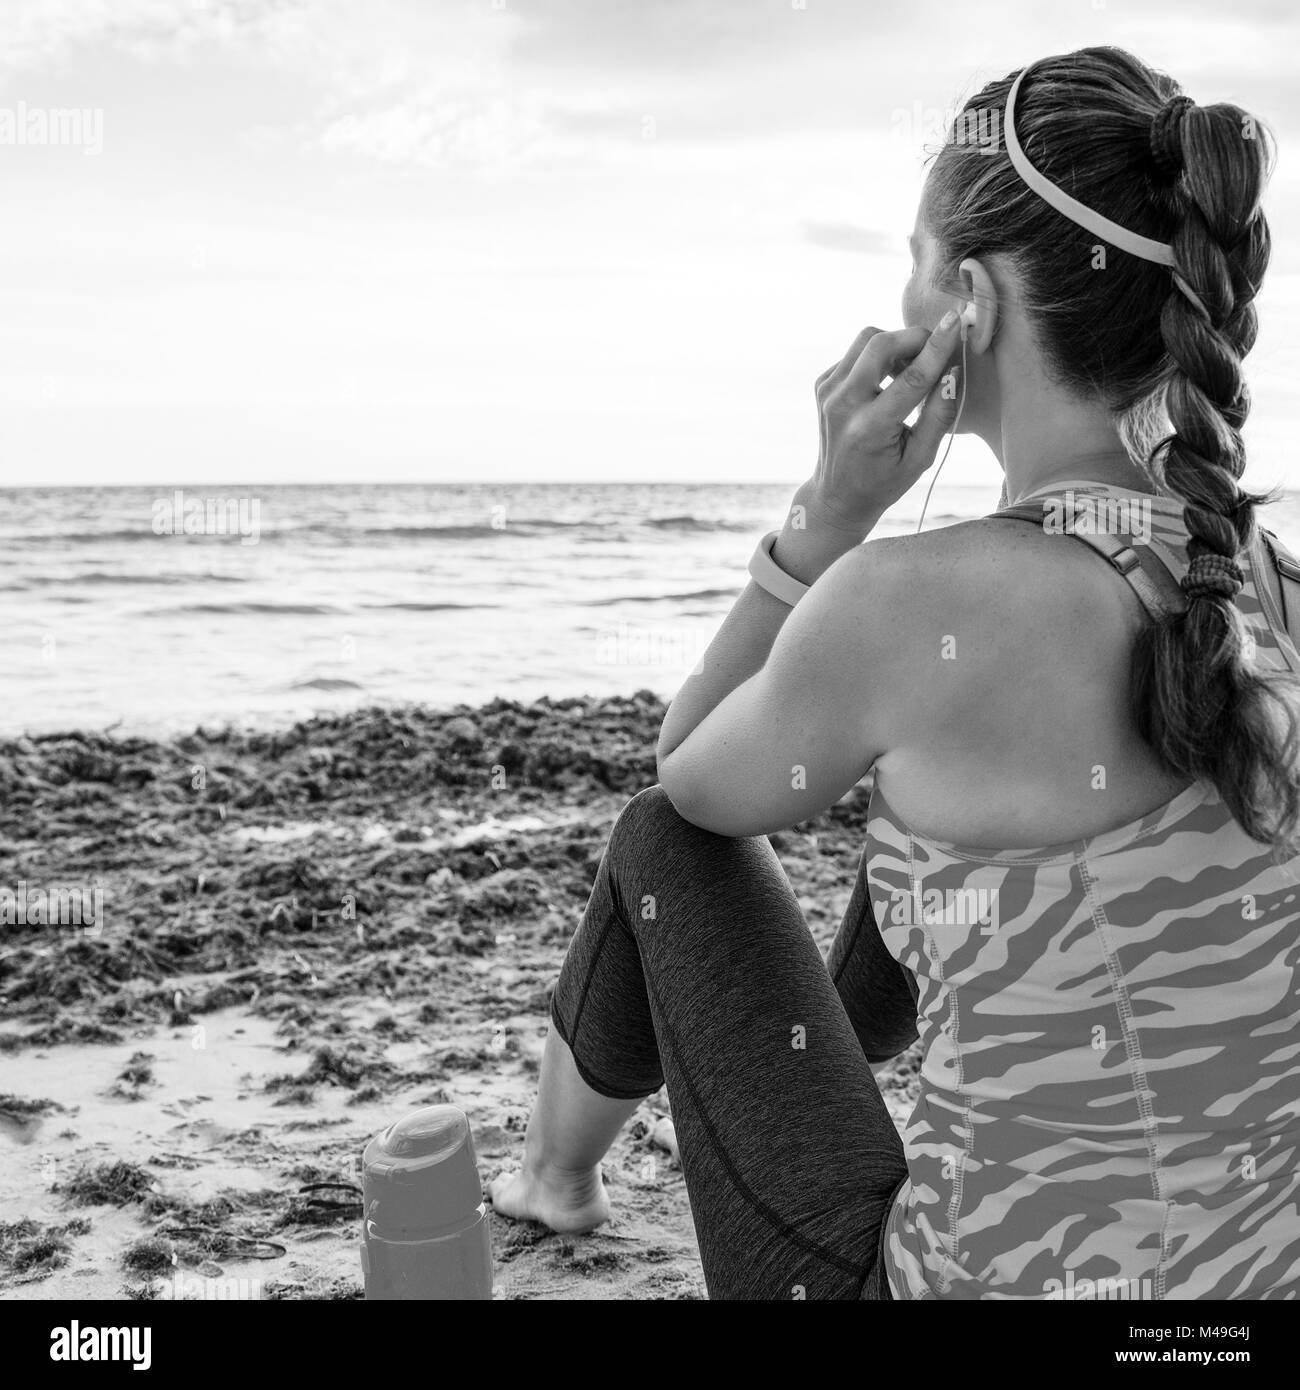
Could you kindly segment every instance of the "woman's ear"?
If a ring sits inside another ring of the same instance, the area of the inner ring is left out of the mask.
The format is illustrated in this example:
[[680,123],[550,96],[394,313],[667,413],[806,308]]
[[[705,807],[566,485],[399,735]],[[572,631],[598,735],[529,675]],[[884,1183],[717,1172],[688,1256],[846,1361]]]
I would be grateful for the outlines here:
[[967,345],[971,351],[978,353],[986,351],[992,341],[998,313],[998,297],[994,283],[981,261],[973,258],[961,260],[958,268],[966,287],[964,294],[966,309],[962,316],[966,325],[963,330]]

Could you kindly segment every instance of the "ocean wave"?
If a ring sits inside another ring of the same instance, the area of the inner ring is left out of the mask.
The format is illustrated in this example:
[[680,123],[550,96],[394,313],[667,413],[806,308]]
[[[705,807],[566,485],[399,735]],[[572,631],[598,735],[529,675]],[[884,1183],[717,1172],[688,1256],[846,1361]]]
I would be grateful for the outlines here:
[[309,616],[342,614],[348,611],[329,604],[245,602],[224,603],[198,603],[146,610],[144,616],[158,616],[163,617],[185,614],[214,615],[286,615]]
[[486,523],[441,523],[364,527],[331,527],[331,533],[343,536],[377,536],[426,537],[446,540],[477,539],[550,533],[548,532],[591,528],[596,523],[589,521],[569,521],[533,518],[507,519],[504,525],[496,526]]
[[[281,540],[322,538],[353,541],[360,538],[431,539],[451,541],[540,535],[558,532],[599,528],[604,524],[591,520],[576,521],[541,518],[507,518],[503,526],[482,522],[423,523],[383,525],[348,525],[334,521],[304,522],[300,524],[260,525],[257,532],[258,543]],[[50,531],[12,530],[0,534],[0,542],[33,547],[56,544],[85,544],[106,541],[165,541],[169,540],[227,542],[251,539],[236,531],[212,534],[156,535],[148,523],[136,528],[115,528],[96,530]]]
[[367,537],[433,538],[445,540],[483,539],[507,534],[507,530],[486,524],[433,524],[367,527],[338,527],[320,528],[332,535],[344,538]]
[[653,529],[689,532],[711,532],[722,531],[731,532],[752,530],[751,525],[747,522],[742,522],[706,519],[687,514],[646,519],[643,524]]
[[0,534],[0,540],[5,544],[23,543],[33,545],[54,542],[87,542],[117,540],[155,539],[149,523],[135,528],[105,529],[89,531],[47,531],[43,532],[21,531],[12,531]]
[[393,610],[415,612],[431,612],[449,610],[473,610],[498,607],[500,605],[444,602],[402,601],[379,603],[367,603],[360,605],[364,608],[372,610]]
[[741,591],[736,588],[715,588],[682,593],[677,593],[646,595],[620,595],[612,597],[585,601],[582,606],[608,606],[626,603],[681,602],[720,598],[735,598]]
[[361,684],[344,678],[325,678],[321,677],[294,683],[289,686],[288,690],[315,690],[325,692],[351,690],[360,690],[364,688]]
[[34,575],[18,585],[4,587],[25,588],[83,585],[182,585],[196,583],[247,583],[245,576],[214,573],[198,573],[170,572],[150,574],[128,572],[116,573],[100,571],[90,571],[71,575]]

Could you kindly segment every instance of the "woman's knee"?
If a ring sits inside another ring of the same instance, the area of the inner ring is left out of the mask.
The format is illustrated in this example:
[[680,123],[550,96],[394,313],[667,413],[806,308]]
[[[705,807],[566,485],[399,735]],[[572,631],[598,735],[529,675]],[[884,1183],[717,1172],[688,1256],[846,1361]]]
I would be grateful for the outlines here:
[[657,784],[639,792],[624,805],[611,831],[609,845],[612,853],[631,848],[644,851],[672,844],[680,845],[684,840],[709,834],[681,817],[663,787]]
[[625,804],[610,833],[603,863],[610,876],[616,900],[633,903],[648,893],[654,896],[675,890],[696,892],[692,885],[717,885],[737,878],[755,883],[762,880],[764,870],[778,862],[766,838],[725,838],[685,820],[678,812],[664,789],[657,785],[641,791]]

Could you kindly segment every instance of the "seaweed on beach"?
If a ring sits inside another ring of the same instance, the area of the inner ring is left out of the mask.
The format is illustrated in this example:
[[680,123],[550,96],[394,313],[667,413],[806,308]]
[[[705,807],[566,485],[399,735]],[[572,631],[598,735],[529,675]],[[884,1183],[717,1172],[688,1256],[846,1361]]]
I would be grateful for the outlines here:
[[169,840],[163,819],[210,823],[234,812],[269,808],[289,809],[336,802],[371,805],[414,790],[425,796],[437,788],[488,789],[495,768],[501,768],[513,789],[555,790],[588,787],[630,792],[654,781],[654,740],[665,706],[658,697],[645,690],[629,697],[542,699],[527,704],[498,698],[482,706],[436,711],[420,706],[361,708],[337,714],[322,714],[281,731],[201,730],[169,742],[85,732],[55,733],[0,741],[0,835],[21,842],[41,815],[57,809],[71,831],[116,824],[135,811],[136,834]]
[[24,1218],[16,1222],[0,1224],[0,1270],[9,1275],[22,1276],[24,1280],[44,1277],[67,1264],[71,1248],[71,1237],[86,1234],[90,1229],[89,1221],[79,1218],[61,1225],[44,1225],[30,1218]]
[[129,1100],[139,1099],[143,1089],[153,1083],[154,1079],[152,1064],[155,1060],[152,1054],[137,1050],[132,1055],[123,1069],[119,1072],[112,1090],[113,1094]]
[[355,1089],[364,1081],[371,1082],[392,1076],[394,1068],[380,1057],[368,1054],[361,1046],[335,1048],[325,1045],[316,1049],[307,1068],[300,1074],[283,1074],[269,1079],[264,1086],[269,1091],[290,1091],[322,1084],[336,1085],[348,1089]]
[[125,1301],[157,1301],[161,1296],[159,1286],[152,1282],[139,1285],[123,1284],[121,1291]]
[[[241,1005],[269,1017],[321,1018],[322,1005],[368,991],[389,1001],[427,1002],[448,962],[478,959],[529,940],[552,947],[567,937],[619,798],[654,781],[654,739],[664,704],[645,693],[624,698],[492,703],[443,713],[418,708],[366,709],[315,718],[281,731],[201,730],[172,742],[72,733],[0,741],[0,836],[27,884],[80,884],[89,872],[104,892],[104,923],[95,935],[42,925],[16,927],[0,953],[0,1053],[70,1043],[116,1043],[138,1028],[193,1025],[215,1010]],[[541,809],[557,821],[516,828],[510,820]]]
[[196,1200],[159,1191],[150,1193],[144,1197],[141,1209],[142,1215],[150,1219],[167,1219],[181,1225],[192,1226],[220,1225],[258,1206],[258,1200],[254,1195],[238,1191],[225,1191],[214,1197]]
[[55,1189],[74,1205],[103,1205],[124,1206],[141,1201],[155,1186],[155,1180],[142,1168],[124,1161],[116,1161],[80,1170],[65,1182],[58,1184]]
[[35,1048],[71,1043],[118,1043],[123,1039],[120,1032],[95,1020],[78,1019],[70,1016],[61,1016],[27,1034],[11,1033],[0,1034],[0,1053],[14,1052],[24,1048]]
[[263,1296],[267,1301],[359,1301],[364,1299],[364,1290],[362,1285],[354,1279],[343,1277],[326,1278],[319,1277],[298,1280],[292,1279],[279,1279],[268,1281],[263,1287]]
[[276,1189],[249,1190],[226,1188],[214,1196],[196,1199],[162,1192],[151,1193],[143,1199],[140,1215],[156,1224],[150,1234],[136,1243],[137,1257],[127,1265],[140,1274],[176,1265],[202,1270],[204,1262],[227,1256],[240,1259],[274,1259],[284,1254],[284,1246],[268,1234],[295,1223],[299,1196]]
[[54,1100],[46,1098],[27,1098],[4,1092],[0,1097],[0,1115],[17,1120],[28,1120],[45,1115],[54,1111],[61,1111],[65,1108]]
[[151,1235],[133,1242],[123,1254],[122,1261],[127,1269],[138,1274],[158,1274],[171,1269],[177,1260],[172,1242]]

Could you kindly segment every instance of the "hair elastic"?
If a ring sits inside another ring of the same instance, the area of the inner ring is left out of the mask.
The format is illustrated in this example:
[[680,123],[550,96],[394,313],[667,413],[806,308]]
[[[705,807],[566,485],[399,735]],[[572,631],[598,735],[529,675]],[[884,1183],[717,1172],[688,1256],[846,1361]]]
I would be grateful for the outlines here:
[[[1078,201],[1046,177],[1030,163],[1020,144],[1015,130],[1014,107],[1020,85],[1029,69],[1028,65],[1016,76],[1007,98],[1004,119],[1006,149],[1012,166],[1029,188],[1064,216],[1108,243],[1146,260],[1172,268],[1176,265],[1172,244],[1151,239],[1128,230]],[[1201,301],[1175,269],[1173,277],[1176,286],[1207,321],[1211,318]]]
[[1232,600],[1244,586],[1244,572],[1232,557],[1211,552],[1196,555],[1190,562],[1187,571],[1180,581],[1180,585],[1189,601],[1208,595],[1220,596]]

